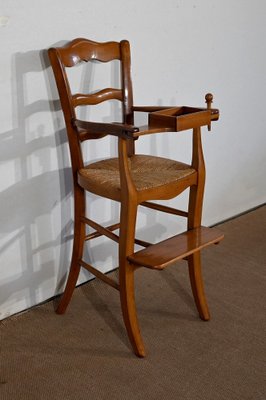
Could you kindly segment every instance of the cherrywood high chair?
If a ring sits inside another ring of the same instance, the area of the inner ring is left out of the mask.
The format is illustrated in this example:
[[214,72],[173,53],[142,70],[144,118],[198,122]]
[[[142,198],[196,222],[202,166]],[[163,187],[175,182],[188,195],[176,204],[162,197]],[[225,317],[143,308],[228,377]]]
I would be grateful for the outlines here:
[[[219,113],[218,109],[211,109],[212,95],[206,94],[207,108],[146,106],[134,106],[130,70],[130,46],[128,41],[99,43],[84,39],[75,39],[63,47],[49,49],[49,55],[58,89],[65,120],[69,142],[73,172],[75,213],[73,252],[71,266],[65,290],[58,305],[57,311],[60,315],[65,312],[73,293],[81,267],[86,269],[99,278],[119,291],[124,322],[135,354],[141,357],[145,356],[145,350],[138,323],[134,295],[134,271],[140,267],[161,270],[181,259],[187,260],[193,296],[201,319],[206,320],[210,318],[202,281],[200,252],[202,248],[222,240],[223,236],[218,230],[201,226],[202,205],[205,179],[205,170],[201,139],[201,126],[208,126],[210,131],[211,120],[218,120]],[[92,94],[72,94],[67,76],[67,69],[83,61],[87,62],[95,60],[103,62],[120,59],[122,89],[106,88]],[[182,131],[192,129],[192,163],[188,165],[174,160],[148,155],[135,155],[134,143],[140,136],[162,132]],[[138,205],[187,218],[187,231],[155,244],[151,244],[135,238],[135,227]],[[84,241],[104,235],[118,243],[119,251],[119,283],[83,261]],[[120,221],[112,226],[104,227],[85,215],[85,191],[120,202]],[[121,102],[123,115],[121,123],[100,123],[80,120],[76,118],[75,108],[79,106],[91,106],[114,98]],[[87,164],[83,161],[81,145],[82,141],[102,138],[108,135],[116,136],[118,140],[118,157]],[[190,187],[188,211],[182,211],[163,205],[150,201],[171,199]],[[135,127],[134,122],[134,112],[146,112],[148,117],[148,125],[144,127]],[[92,227],[96,232],[86,235],[85,225]],[[145,248],[135,252],[134,247],[135,243]],[[115,234],[114,230],[119,230],[119,235]]]

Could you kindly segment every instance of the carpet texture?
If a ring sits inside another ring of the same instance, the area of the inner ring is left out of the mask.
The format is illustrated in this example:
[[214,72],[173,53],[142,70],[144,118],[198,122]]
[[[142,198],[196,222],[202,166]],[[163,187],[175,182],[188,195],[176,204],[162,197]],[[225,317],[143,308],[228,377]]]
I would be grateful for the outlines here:
[[209,322],[203,322],[198,318],[191,294],[186,263],[182,261],[161,272],[141,269],[136,272],[136,296],[142,333],[148,352],[147,359],[138,359],[131,351],[122,321],[118,293],[96,279],[76,289],[71,303],[65,315],[60,317],[54,313],[54,303],[50,302],[1,322],[1,346],[0,399],[55,400],[103,399],[127,400],[136,399],[173,400],[266,400],[266,243],[266,206],[218,226],[225,234],[225,240],[218,246],[211,246],[203,251],[203,272],[207,297],[212,317]]

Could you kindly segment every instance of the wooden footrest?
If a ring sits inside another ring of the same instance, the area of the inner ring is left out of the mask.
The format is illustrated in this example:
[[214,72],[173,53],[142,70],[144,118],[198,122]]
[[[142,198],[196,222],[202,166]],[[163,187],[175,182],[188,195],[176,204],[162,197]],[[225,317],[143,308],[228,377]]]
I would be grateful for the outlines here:
[[211,244],[218,243],[222,240],[224,236],[222,232],[214,228],[209,228],[201,226],[201,227],[193,229],[177,235],[156,244],[152,245],[129,256],[128,255],[128,260],[133,264],[146,267],[148,268],[161,270],[177,260],[182,259],[194,253]]

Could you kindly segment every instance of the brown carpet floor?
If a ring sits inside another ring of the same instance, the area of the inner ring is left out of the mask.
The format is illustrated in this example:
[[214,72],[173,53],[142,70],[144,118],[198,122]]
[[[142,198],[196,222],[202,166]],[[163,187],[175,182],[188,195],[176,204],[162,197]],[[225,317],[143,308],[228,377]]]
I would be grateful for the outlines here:
[[148,351],[147,359],[138,359],[131,352],[122,322],[118,293],[97,280],[92,281],[76,290],[71,304],[65,316],[55,315],[53,302],[46,303],[23,314],[12,317],[1,323],[1,359],[0,396],[1,400],[12,399],[61,399],[70,400],[88,399],[96,400],[101,399],[234,400],[266,400],[266,290],[265,286],[266,264],[266,205],[256,210],[220,225],[227,238],[218,246],[211,246],[203,252],[203,269],[206,291],[212,316],[211,322],[202,322],[197,316],[191,295],[186,264],[181,262],[161,272],[140,269],[136,274],[137,301],[142,332]]

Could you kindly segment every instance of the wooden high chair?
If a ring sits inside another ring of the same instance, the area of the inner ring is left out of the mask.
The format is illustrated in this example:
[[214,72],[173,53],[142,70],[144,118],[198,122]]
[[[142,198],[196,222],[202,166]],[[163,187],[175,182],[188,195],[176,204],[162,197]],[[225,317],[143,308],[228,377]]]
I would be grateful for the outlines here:
[[[65,120],[70,149],[73,174],[75,213],[73,250],[71,266],[65,290],[56,311],[60,314],[65,312],[73,293],[82,266],[106,283],[119,291],[124,322],[135,354],[141,357],[145,356],[145,350],[140,331],[136,311],[134,295],[134,273],[137,268],[143,267],[151,269],[161,270],[181,259],[187,260],[192,291],[200,318],[206,321],[210,318],[202,281],[200,252],[203,248],[211,244],[220,242],[224,235],[216,229],[201,226],[202,207],[205,178],[205,170],[201,139],[201,126],[208,126],[210,131],[211,121],[219,119],[218,109],[211,109],[212,95],[206,94],[207,108],[144,106],[134,106],[130,70],[130,46],[128,41],[99,43],[84,39],[75,39],[63,47],[49,49],[49,55],[59,93]],[[91,94],[71,93],[69,82],[67,76],[67,69],[81,62],[95,61],[106,62],[119,59],[121,67],[121,88],[106,88]],[[182,131],[192,129],[192,163],[188,165],[178,161],[150,155],[141,155],[135,154],[134,142],[142,136],[162,132]],[[187,231],[155,244],[151,244],[135,238],[135,228],[138,205],[187,218]],[[119,282],[115,281],[83,260],[83,250],[85,241],[104,235],[118,243],[119,253]],[[85,214],[85,191],[120,202],[120,222],[111,226],[103,227]],[[121,123],[102,123],[78,120],[74,109],[79,106],[90,106],[114,99],[122,103],[123,114]],[[88,140],[99,140],[107,135],[117,136],[118,145],[118,157],[85,164],[82,155],[81,142]],[[164,200],[173,198],[190,187],[188,211],[182,211],[152,202],[152,200]],[[134,122],[134,112],[145,112],[148,117],[148,125],[144,127],[135,127]],[[86,225],[92,227],[96,232],[86,235]],[[135,243],[143,247],[141,251],[135,251],[134,247]],[[114,234],[117,229],[120,234]]]

